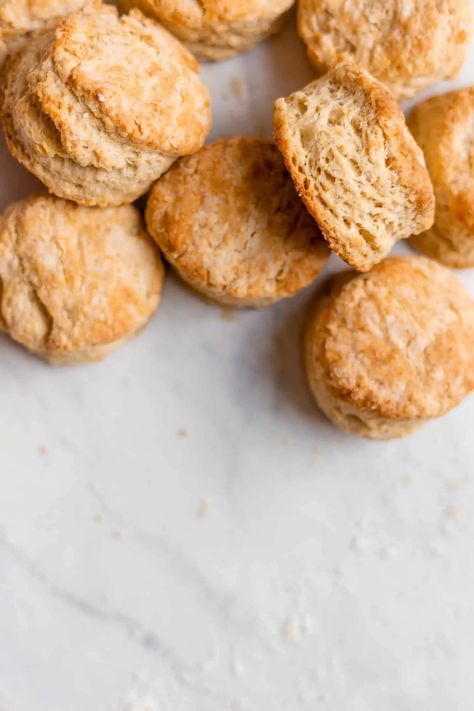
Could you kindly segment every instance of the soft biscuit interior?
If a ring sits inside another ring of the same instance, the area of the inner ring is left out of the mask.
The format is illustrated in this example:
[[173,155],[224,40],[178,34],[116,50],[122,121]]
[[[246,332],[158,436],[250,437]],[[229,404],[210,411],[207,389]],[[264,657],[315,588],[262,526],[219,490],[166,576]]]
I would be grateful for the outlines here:
[[402,185],[394,168],[395,152],[380,121],[377,107],[369,100],[363,88],[323,79],[277,103],[276,121],[284,123],[284,129],[290,136],[287,145],[287,161],[301,195],[308,208],[316,218],[332,248],[344,259],[355,268],[366,270],[388,253],[394,242],[418,231],[418,215],[416,195]]

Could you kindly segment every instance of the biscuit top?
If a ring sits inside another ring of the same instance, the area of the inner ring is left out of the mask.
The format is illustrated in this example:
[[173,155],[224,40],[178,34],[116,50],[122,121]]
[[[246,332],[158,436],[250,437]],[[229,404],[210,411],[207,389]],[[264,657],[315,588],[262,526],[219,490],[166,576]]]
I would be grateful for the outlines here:
[[158,305],[162,286],[163,269],[158,252],[143,227],[139,212],[132,206],[103,209],[80,207],[69,202],[48,196],[38,195],[12,205],[0,217],[0,328],[9,332],[12,337],[33,351],[48,353],[66,353],[116,341],[141,327]]
[[393,93],[402,98],[416,93],[418,80],[420,89],[443,76],[448,77],[460,68],[464,51],[468,44],[472,21],[470,0],[383,0],[348,0],[344,2],[329,0],[300,0],[298,21],[300,34],[308,45],[311,59],[327,69],[342,61],[354,61],[391,86]]
[[197,29],[222,23],[258,20],[267,17],[275,17],[291,7],[295,0],[199,0],[144,0],[140,0],[137,5],[144,4],[160,17],[169,22],[187,28]]
[[87,0],[0,0],[0,38],[8,38],[25,33],[38,28],[52,19],[78,10],[86,4]]
[[215,290],[236,298],[247,299],[272,298],[292,294],[308,284],[317,276],[329,254],[317,226],[300,201],[278,151],[271,141],[255,138],[234,138],[215,142],[194,155],[179,161],[156,184],[152,192],[147,210],[147,218],[149,229],[168,259],[176,265],[185,278],[204,289]]
[[183,46],[161,26],[136,11],[119,18],[116,9],[95,0],[82,11],[64,18],[54,34],[51,50],[53,68],[59,78],[94,116],[101,120],[109,133],[115,133],[129,142],[171,155],[191,153],[201,146],[208,132],[210,119],[210,103],[208,90],[200,81],[198,64]]
[[355,277],[342,286],[337,281],[334,291],[323,301],[316,325],[313,357],[320,361],[329,387],[337,397],[359,408],[368,409],[380,417],[395,418],[430,418],[442,415],[461,401],[474,387],[474,303],[460,282],[447,269],[428,259],[419,257],[393,257],[379,264],[370,273]]
[[474,229],[474,129],[474,88],[471,87],[433,97],[418,105],[410,116],[409,127],[424,152],[427,165],[432,178],[437,199],[443,205],[450,204],[450,208],[457,218]]

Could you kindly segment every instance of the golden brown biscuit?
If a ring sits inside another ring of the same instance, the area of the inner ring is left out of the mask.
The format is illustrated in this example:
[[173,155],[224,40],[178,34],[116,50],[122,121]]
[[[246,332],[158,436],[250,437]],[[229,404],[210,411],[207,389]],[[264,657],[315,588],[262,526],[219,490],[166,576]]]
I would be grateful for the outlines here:
[[357,0],[299,0],[298,13],[298,31],[307,46],[309,59],[320,72],[328,71],[341,62],[353,62],[365,69],[387,86],[399,100],[409,98],[437,81],[454,78],[461,68],[467,52],[472,23],[470,0]]
[[179,161],[156,184],[152,190],[147,209],[147,227],[167,258],[187,283],[214,300],[229,305],[248,307],[265,306],[294,294],[312,282],[320,272],[328,256],[328,251],[317,227],[298,198],[277,149],[271,141],[254,138],[233,138],[219,141],[202,149],[199,153]]
[[317,221],[332,250],[355,269],[365,272],[386,256],[395,242],[426,230],[434,223],[434,200],[433,191],[422,153],[406,127],[403,113],[389,92],[376,80],[353,64],[343,64],[289,97],[278,99],[275,104],[274,127],[275,139],[303,202]]
[[120,20],[116,10],[95,0],[80,12],[64,18],[55,30],[35,33],[25,49],[13,55],[6,63],[2,108],[2,117],[10,151],[55,194],[85,205],[109,206],[129,203],[147,191],[153,181],[163,173],[177,157],[199,150],[210,128],[209,92],[200,80],[196,61],[169,32],[136,11]]
[[65,15],[78,10],[84,6],[88,0],[0,0],[0,63],[2,55],[6,55],[8,49],[17,49],[24,40],[28,38],[28,33],[46,27],[59,18]]
[[137,8],[159,21],[189,47],[198,58],[204,60],[222,60],[250,49],[280,29],[294,0],[201,0],[197,2],[193,0],[118,0],[119,7],[124,11]]
[[38,195],[12,205],[0,216],[0,330],[6,331],[16,341],[53,364],[71,364],[99,360],[142,328],[159,306],[164,274],[164,270],[158,251],[144,228],[138,210],[132,206],[103,209],[80,207],[72,203],[46,195]]
[[435,223],[432,228],[412,239],[411,244],[421,252],[437,259],[448,266],[458,268],[474,267],[474,87],[431,98],[417,106],[410,117],[409,126],[415,138],[423,150],[434,188],[436,201]]
[[474,389],[474,302],[459,281],[445,268],[433,261],[420,257],[395,257],[384,260],[368,274],[335,278],[331,291],[319,300],[307,326],[305,337],[305,360],[310,386],[321,409],[337,426],[349,432],[374,439],[388,439],[409,434],[428,420],[443,415],[462,401]]

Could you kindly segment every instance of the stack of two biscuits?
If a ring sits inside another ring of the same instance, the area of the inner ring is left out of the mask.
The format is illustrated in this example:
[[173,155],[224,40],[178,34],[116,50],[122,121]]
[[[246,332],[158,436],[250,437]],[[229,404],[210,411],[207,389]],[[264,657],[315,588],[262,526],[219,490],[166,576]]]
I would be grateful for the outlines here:
[[[147,192],[153,182],[180,156],[199,150],[210,130],[210,102],[208,90],[200,80],[197,62],[175,37],[137,11],[119,18],[117,10],[96,0],[59,20],[52,19],[59,10],[72,10],[86,3],[75,0],[42,3],[42,27],[30,34],[27,42],[12,51],[4,67],[1,113],[8,147],[13,155],[45,184],[54,197],[40,195],[10,206],[0,218],[0,327],[23,345],[53,363],[72,363],[97,360],[140,329],[159,306],[164,271],[159,252],[142,224],[141,214],[130,202]],[[18,20],[19,7],[9,2],[0,16],[0,28],[9,17]],[[29,10],[40,3],[27,3]]]

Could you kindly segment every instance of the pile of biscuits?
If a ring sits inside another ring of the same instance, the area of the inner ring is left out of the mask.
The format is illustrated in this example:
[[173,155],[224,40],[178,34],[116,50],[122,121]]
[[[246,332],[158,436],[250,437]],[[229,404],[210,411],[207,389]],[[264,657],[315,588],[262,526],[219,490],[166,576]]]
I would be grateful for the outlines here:
[[[474,301],[448,268],[474,267],[474,88],[469,88],[428,99],[416,107],[407,123],[398,102],[439,81],[454,78],[464,62],[471,31],[470,0],[345,0],[298,0],[297,26],[319,78],[274,105],[274,141],[239,136],[205,145],[211,124],[210,98],[196,59],[221,60],[249,49],[280,29],[294,3],[288,0],[120,0],[117,8],[98,0],[0,0],[1,118],[9,151],[50,191],[11,205],[0,217],[0,330],[50,363],[67,364],[99,360],[145,325],[159,306],[164,277],[161,254],[186,283],[211,300],[235,307],[264,307],[297,293],[315,281],[332,251],[354,269],[337,275],[319,292],[305,330],[304,355],[309,382],[320,409],[341,429],[377,440],[398,437],[449,411],[474,389]],[[387,257],[395,242],[407,238],[422,255]],[[145,220],[133,202],[148,193]]]

